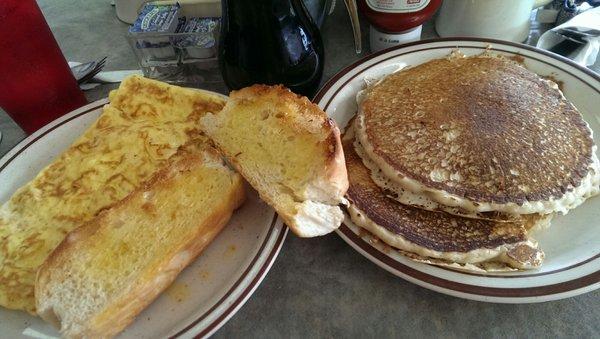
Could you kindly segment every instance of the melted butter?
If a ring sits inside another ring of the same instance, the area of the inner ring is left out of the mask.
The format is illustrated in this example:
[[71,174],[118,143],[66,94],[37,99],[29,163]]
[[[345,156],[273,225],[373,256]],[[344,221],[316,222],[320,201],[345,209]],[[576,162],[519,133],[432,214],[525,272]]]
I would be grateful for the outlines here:
[[[269,106],[260,101],[256,102],[244,101],[238,99],[239,103],[230,102],[226,108],[218,115],[207,114],[201,120],[207,133],[215,142],[220,143],[228,149],[228,153],[239,162],[253,163],[246,171],[253,171],[249,176],[262,176],[275,183],[284,182],[292,192],[299,192],[301,199],[309,198],[303,195],[306,190],[306,175],[318,170],[317,166],[323,163],[328,155],[323,149],[321,142],[316,134],[306,127],[300,127],[298,123],[294,122],[294,117],[287,115],[286,110]],[[239,137],[241,126],[246,132],[243,137]],[[254,172],[254,168],[260,166],[261,174]]]
[[210,271],[204,270],[200,270],[198,274],[201,279],[205,281],[210,279],[211,277],[212,276]]
[[190,295],[190,293],[188,285],[184,283],[174,282],[165,292],[166,295],[172,300],[176,302],[180,303],[186,300]]
[[225,257],[230,257],[234,255],[237,249],[238,248],[234,245],[230,245],[225,249],[224,254]]

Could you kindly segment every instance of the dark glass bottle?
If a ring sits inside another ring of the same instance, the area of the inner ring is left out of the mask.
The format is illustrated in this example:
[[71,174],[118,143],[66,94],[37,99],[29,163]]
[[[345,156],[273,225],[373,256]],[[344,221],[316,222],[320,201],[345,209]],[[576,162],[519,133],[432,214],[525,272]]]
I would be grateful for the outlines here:
[[224,81],[230,89],[237,89],[257,83],[268,84],[283,84],[296,93],[312,97],[318,88],[323,72],[324,52],[320,33],[301,0],[222,0],[222,17],[219,50],[219,63]]

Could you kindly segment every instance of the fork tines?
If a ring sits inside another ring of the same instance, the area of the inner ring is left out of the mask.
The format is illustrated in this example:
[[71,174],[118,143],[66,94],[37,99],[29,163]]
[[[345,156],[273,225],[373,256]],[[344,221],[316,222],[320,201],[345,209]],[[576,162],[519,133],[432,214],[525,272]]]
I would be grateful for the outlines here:
[[105,64],[107,57],[103,57],[95,63],[93,70],[91,71],[80,79],[78,80],[78,84],[80,85],[89,81],[102,70]]

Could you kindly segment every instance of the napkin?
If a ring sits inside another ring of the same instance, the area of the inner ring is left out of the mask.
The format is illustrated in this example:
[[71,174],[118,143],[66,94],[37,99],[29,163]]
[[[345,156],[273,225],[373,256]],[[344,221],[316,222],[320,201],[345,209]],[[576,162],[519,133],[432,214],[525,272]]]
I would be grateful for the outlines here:
[[587,66],[594,64],[600,49],[600,7],[596,7],[576,16],[572,19],[544,33],[538,40],[537,47],[561,54],[571,59],[580,65]]

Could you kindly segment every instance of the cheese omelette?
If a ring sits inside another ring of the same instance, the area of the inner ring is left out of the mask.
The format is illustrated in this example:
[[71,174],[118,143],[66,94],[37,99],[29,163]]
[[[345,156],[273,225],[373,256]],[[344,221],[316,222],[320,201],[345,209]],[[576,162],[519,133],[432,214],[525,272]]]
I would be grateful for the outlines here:
[[171,86],[137,76],[133,76],[125,80],[117,91],[110,94],[111,103],[103,108],[103,112],[97,121],[61,155],[45,168],[29,183],[16,191],[9,201],[0,207],[0,306],[35,313],[34,283],[37,270],[52,250],[62,241],[66,234],[132,192],[138,185],[155,173],[178,148],[197,134],[197,121],[204,113],[220,111],[226,101],[221,97],[204,92]]

